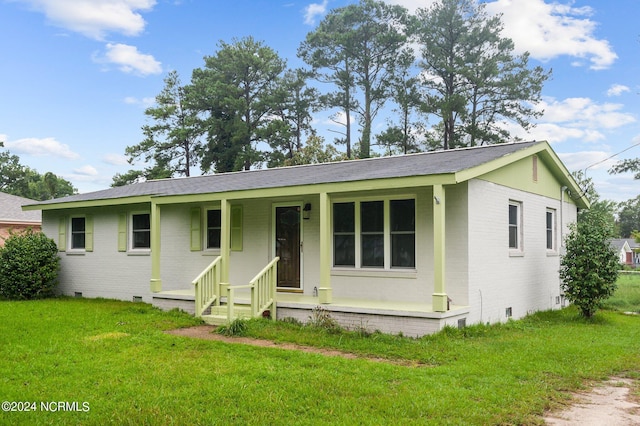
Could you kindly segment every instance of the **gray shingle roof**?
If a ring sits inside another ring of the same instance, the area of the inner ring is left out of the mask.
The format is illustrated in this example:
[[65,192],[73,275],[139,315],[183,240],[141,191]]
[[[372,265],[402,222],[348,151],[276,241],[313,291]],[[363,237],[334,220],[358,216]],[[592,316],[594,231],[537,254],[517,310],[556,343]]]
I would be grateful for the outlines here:
[[81,201],[91,201],[153,195],[186,195],[305,185],[368,180],[398,177],[423,176],[454,173],[475,167],[543,142],[527,142],[503,144],[461,149],[396,156],[289,167],[244,171],[186,178],[180,178],[150,181],[52,200],[36,203],[40,205]]
[[42,213],[39,211],[22,211],[21,205],[33,204],[34,200],[29,199],[8,194],[0,192],[0,222],[16,222],[39,223],[41,222]]

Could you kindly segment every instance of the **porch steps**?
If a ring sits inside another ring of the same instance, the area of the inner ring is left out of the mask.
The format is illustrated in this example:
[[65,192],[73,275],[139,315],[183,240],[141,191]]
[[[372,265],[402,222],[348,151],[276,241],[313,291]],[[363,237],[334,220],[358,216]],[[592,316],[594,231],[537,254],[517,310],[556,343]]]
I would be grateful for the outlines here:
[[[220,306],[211,306],[211,312],[208,314],[204,314],[200,317],[206,324],[218,326],[226,324],[229,322],[227,318],[228,308],[227,304]],[[249,319],[252,317],[251,312],[251,306],[247,304],[240,304],[236,303],[234,307],[234,317],[232,320],[239,319]]]

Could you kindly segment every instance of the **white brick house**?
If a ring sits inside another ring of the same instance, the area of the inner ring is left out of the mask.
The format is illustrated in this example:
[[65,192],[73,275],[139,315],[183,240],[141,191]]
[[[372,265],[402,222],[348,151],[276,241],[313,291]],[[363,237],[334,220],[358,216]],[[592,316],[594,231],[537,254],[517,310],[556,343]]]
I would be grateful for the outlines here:
[[58,241],[62,261],[60,292],[64,294],[146,301],[164,308],[180,306],[212,323],[242,312],[242,302],[256,301],[252,315],[265,313],[307,319],[312,308],[321,305],[345,325],[417,336],[453,326],[521,317],[532,311],[559,308],[563,304],[558,273],[562,239],[579,208],[589,207],[576,183],[547,142],[527,142],[391,157],[153,181],[37,203],[25,208],[43,211],[43,231]]

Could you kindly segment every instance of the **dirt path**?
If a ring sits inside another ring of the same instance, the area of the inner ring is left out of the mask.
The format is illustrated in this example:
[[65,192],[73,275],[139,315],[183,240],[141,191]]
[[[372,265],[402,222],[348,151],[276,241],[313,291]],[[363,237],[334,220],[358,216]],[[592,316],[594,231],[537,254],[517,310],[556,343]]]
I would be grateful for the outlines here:
[[[547,413],[543,420],[550,426],[623,426],[640,425],[640,398],[632,394],[631,389],[637,388],[638,384],[630,379],[615,377],[595,387],[591,391],[574,393],[572,404],[564,410]],[[377,362],[385,362],[412,367],[425,367],[426,365],[408,361],[401,361],[378,358],[365,357],[336,350],[331,350],[288,343],[278,343],[268,340],[238,337],[229,337],[213,333],[214,326],[198,326],[167,331],[170,334],[202,339],[222,341],[230,343],[253,345],[263,347],[273,347],[288,350],[296,350],[311,353],[316,353],[328,356],[336,356],[351,359],[362,358]]]

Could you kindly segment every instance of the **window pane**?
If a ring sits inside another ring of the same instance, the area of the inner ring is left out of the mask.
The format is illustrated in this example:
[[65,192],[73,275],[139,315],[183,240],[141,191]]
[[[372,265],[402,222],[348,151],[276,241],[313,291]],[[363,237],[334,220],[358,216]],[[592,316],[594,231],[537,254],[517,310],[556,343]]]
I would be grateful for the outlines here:
[[355,237],[352,233],[351,235],[334,235],[334,266],[355,266]]
[[384,201],[375,201],[373,202],[361,202],[361,232],[384,232]]
[[551,212],[546,212],[546,226],[548,230],[552,229],[553,225],[553,213]]
[[551,230],[547,230],[546,241],[546,245],[547,249],[552,250],[553,248],[553,234]]
[[207,249],[216,248],[220,248],[221,232],[221,210],[207,210]]
[[516,226],[509,226],[509,248],[518,248],[518,230]]
[[85,247],[85,234],[86,233],[83,232],[79,233],[72,233],[72,248],[75,249],[84,249]]
[[406,267],[415,268],[415,233],[409,233],[407,234],[396,234],[392,235],[392,267]]
[[384,234],[366,234],[362,236],[362,267],[384,267]]
[[79,217],[77,218],[73,218],[71,219],[72,223],[72,232],[85,232],[85,218],[83,217]]
[[150,248],[150,231],[134,231],[133,236],[133,248]]
[[133,230],[149,230],[150,228],[150,215],[148,214],[136,214],[132,216],[133,226]]
[[334,225],[334,232],[355,232],[355,205],[352,201],[348,203],[334,203],[334,213],[333,217]]
[[509,225],[513,225],[517,226],[518,222],[518,206],[516,205],[509,205]]
[[391,218],[391,231],[415,231],[415,200],[411,199],[409,200],[393,200],[390,202]]

